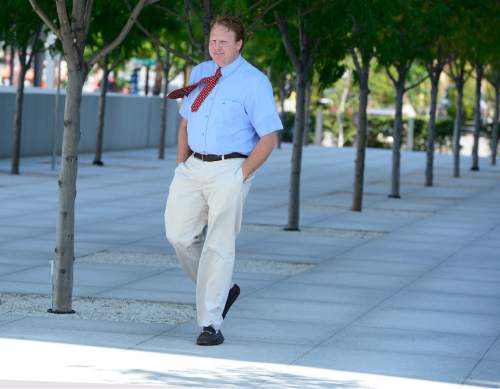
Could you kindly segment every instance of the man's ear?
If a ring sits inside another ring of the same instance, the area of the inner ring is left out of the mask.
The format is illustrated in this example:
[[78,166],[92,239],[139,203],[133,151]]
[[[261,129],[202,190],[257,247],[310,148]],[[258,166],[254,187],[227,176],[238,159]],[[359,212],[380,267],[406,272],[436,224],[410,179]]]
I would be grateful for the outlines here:
[[242,47],[243,43],[243,42],[244,41],[240,40],[236,42],[237,47],[239,52],[241,52]]

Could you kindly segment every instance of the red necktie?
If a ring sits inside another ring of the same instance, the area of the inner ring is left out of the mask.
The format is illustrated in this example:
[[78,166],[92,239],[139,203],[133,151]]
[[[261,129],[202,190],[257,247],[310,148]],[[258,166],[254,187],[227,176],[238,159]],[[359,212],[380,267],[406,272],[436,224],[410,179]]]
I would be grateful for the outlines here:
[[196,98],[191,107],[191,112],[196,112],[199,108],[205,99],[215,86],[218,80],[221,76],[221,69],[219,66],[213,76],[205,77],[196,83],[173,91],[168,94],[166,98],[175,99],[180,98],[186,96],[194,90],[197,86],[201,84],[206,84]]

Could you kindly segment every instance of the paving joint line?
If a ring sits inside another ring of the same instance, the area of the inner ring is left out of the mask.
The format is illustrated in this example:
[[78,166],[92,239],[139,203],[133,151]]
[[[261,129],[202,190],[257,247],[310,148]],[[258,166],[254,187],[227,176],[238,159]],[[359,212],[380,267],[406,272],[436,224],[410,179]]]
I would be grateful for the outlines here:
[[487,354],[493,347],[496,342],[500,340],[500,333],[487,348],[476,363],[471,369],[466,376],[462,381],[461,384],[464,385],[465,383],[470,377],[474,371],[478,366],[484,359]]
[[[399,293],[413,284],[426,275],[430,273],[445,262],[451,257],[457,253],[461,250],[490,232],[496,228],[500,223],[497,223],[497,225],[489,229],[488,231],[477,237],[475,237],[465,243],[459,248],[447,256],[441,261],[433,267],[425,271],[407,284],[403,286],[397,290],[392,295],[382,299],[379,303],[377,303],[369,310],[361,314],[350,322],[336,331],[329,337],[320,342],[315,345],[309,350],[304,353],[289,364],[292,365],[336,336],[353,324],[369,314],[379,307],[384,303],[395,296]],[[404,226],[405,227],[415,222],[417,221],[413,221]]]

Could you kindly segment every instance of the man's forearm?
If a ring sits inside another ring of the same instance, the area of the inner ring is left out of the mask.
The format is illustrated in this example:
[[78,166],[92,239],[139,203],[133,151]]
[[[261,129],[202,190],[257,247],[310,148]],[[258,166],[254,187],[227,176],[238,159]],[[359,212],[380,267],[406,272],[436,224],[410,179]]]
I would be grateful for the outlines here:
[[257,170],[267,159],[277,144],[278,139],[277,136],[277,132],[273,132],[269,134],[262,137],[259,141],[254,149],[249,156],[245,161],[242,167],[244,179]]
[[191,151],[188,145],[187,130],[187,121],[182,118],[178,130],[178,147],[177,164],[183,162],[191,155]]

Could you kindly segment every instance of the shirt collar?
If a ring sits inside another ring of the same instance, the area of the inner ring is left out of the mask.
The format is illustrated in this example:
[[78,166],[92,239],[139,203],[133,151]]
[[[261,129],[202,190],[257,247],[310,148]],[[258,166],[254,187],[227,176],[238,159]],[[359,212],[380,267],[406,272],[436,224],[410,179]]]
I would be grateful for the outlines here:
[[[221,68],[221,72],[223,77],[226,77],[233,73],[243,62],[244,60],[243,58],[240,54],[233,62]],[[214,62],[213,61],[215,69],[217,69],[218,65]]]

